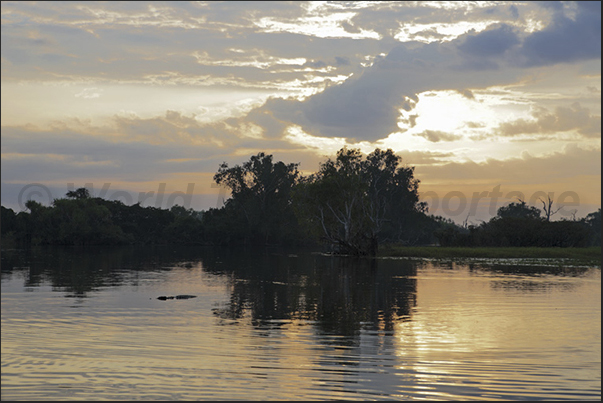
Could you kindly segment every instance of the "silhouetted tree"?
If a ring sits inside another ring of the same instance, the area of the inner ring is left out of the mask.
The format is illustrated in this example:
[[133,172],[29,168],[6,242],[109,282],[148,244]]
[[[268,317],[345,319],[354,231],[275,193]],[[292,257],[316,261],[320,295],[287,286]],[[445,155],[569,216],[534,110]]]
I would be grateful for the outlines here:
[[506,206],[500,207],[497,212],[497,217],[500,218],[513,217],[520,218],[541,219],[541,211],[535,207],[529,205],[523,200],[519,199],[519,202],[510,203]]
[[321,232],[323,239],[332,245],[338,253],[358,255],[376,255],[380,236],[385,230],[393,237],[399,236],[404,232],[413,213],[426,211],[426,205],[419,202],[418,193],[419,180],[414,178],[414,168],[400,167],[401,157],[395,155],[391,149],[384,151],[376,149],[364,159],[360,150],[343,148],[338,151],[335,159],[329,159],[321,164],[318,172],[301,180],[294,193],[294,201],[299,217],[314,227],[314,232]]
[[229,167],[227,163],[221,164],[218,171],[214,176],[215,183],[226,185],[231,191],[231,196],[226,202],[224,208],[228,210],[235,210],[231,215],[236,217],[235,227],[243,225],[244,243],[255,242],[267,243],[281,241],[288,236],[287,232],[297,227],[297,222],[291,206],[290,193],[297,180],[299,175],[297,163],[286,164],[281,161],[274,163],[273,156],[260,152],[241,165]]
[[73,191],[69,191],[65,194],[67,198],[78,199],[86,199],[91,197],[90,194],[89,190],[85,188],[79,188]]
[[590,244],[594,246],[601,246],[601,207],[597,211],[589,214],[583,219],[584,224],[590,229],[591,233]]
[[[501,246],[524,247],[530,246],[537,247],[583,247],[596,244],[597,232],[588,224],[586,219],[579,221],[571,220],[549,221],[541,217],[538,209],[531,207],[520,201],[500,208],[498,214],[489,221],[478,226],[469,226],[467,233],[453,229],[435,232],[441,244],[445,246]],[[589,216],[594,224],[597,219],[596,212]],[[598,240],[600,245],[600,214],[599,217],[599,236]]]
[[90,197],[85,187],[68,193],[66,198],[55,199],[51,206],[47,207],[33,200],[26,201],[27,210],[16,215],[10,210],[3,207],[2,218],[7,225],[2,227],[3,235],[7,235],[12,241],[27,244],[99,245],[106,244],[152,244],[201,243],[205,242],[199,212],[176,205],[170,210],[151,207],[144,208],[138,203],[129,207],[120,201],[113,201]]
[[545,217],[546,221],[550,221],[550,217],[558,212],[562,207],[558,207],[557,209],[553,209],[552,204],[553,206],[553,201],[551,197],[547,195],[547,199],[546,201],[541,198],[539,198],[543,205],[543,210],[545,214]]

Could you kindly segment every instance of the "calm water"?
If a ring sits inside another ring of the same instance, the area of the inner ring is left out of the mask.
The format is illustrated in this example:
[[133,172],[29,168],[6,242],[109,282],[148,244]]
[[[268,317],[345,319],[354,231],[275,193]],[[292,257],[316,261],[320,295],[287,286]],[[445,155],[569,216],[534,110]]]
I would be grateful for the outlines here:
[[[601,267],[522,266],[520,261],[462,263],[395,259],[361,260],[325,256],[308,251],[161,247],[97,249],[44,248],[2,251],[2,344],[2,400],[417,400],[504,400],[601,399]],[[173,296],[181,294],[197,295],[192,299],[157,300],[158,295]]]

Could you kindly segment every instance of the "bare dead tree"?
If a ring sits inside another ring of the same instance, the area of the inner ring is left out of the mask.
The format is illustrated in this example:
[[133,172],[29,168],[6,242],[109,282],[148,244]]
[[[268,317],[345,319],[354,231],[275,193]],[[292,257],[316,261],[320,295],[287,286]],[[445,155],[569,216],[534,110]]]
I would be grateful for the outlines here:
[[543,208],[545,215],[547,221],[550,221],[550,217],[558,212],[562,207],[558,207],[557,209],[553,210],[552,205],[553,205],[553,201],[549,194],[546,201],[541,198],[538,199],[543,203]]
[[463,228],[466,229],[468,228],[468,219],[470,215],[470,213],[469,213],[463,222],[462,225]]

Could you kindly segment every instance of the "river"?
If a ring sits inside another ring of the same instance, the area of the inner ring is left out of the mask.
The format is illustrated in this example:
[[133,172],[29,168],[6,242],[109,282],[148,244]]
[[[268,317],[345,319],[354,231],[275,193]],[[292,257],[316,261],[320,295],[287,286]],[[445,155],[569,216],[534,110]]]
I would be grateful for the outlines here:
[[[546,261],[528,265],[521,260],[469,261],[410,259],[360,259],[328,256],[305,249],[184,247],[154,247],[74,248],[48,247],[2,250],[1,304],[2,348],[2,400],[515,400],[601,400],[601,268]],[[157,299],[185,294],[196,298]]]

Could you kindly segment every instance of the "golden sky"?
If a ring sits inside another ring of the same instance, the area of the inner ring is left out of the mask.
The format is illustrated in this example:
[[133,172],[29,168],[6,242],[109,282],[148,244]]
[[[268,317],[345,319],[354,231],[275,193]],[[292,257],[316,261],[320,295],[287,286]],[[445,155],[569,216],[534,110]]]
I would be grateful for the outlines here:
[[[142,193],[155,192],[142,204],[169,207],[168,200],[200,210],[220,205],[220,189],[211,183],[220,163],[240,164],[262,150],[285,162],[298,162],[303,173],[315,172],[319,164],[344,145],[369,152],[377,147],[394,149],[415,172],[432,213],[475,223],[488,219],[497,208],[520,197],[540,207],[538,198],[549,193],[563,210],[555,218],[581,217],[600,208],[601,152],[601,2],[399,2],[1,2],[1,69],[2,204],[20,211],[28,190],[40,202],[63,196],[69,188],[91,184],[94,195],[136,203]],[[175,192],[186,192],[193,183],[191,198],[177,197]]]

